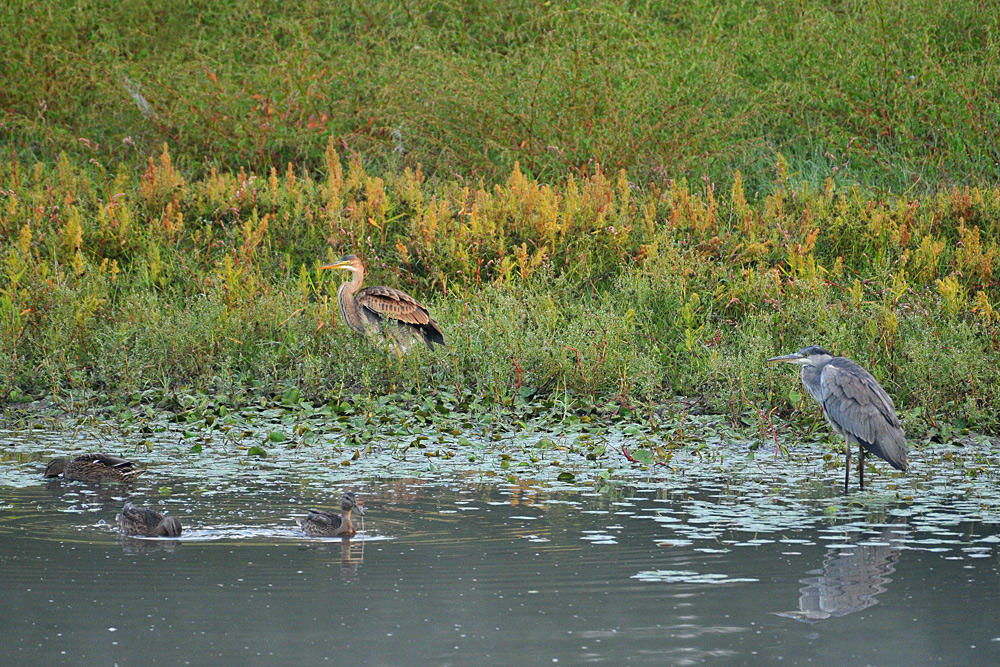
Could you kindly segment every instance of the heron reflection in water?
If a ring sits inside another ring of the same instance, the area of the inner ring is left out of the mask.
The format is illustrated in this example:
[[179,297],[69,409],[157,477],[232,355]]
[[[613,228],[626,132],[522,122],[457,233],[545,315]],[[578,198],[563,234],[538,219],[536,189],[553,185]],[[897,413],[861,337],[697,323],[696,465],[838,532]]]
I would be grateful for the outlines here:
[[885,592],[899,556],[907,525],[899,523],[885,526],[876,537],[868,534],[850,543],[830,546],[821,569],[813,570],[808,573],[818,575],[799,580],[806,586],[800,589],[799,610],[786,612],[774,612],[778,615],[804,622],[813,623],[833,617],[839,617],[877,605],[877,596]]
[[892,399],[872,375],[857,363],[844,357],[836,356],[819,346],[810,346],[791,354],[770,358],[767,363],[783,362],[801,366],[801,381],[806,390],[820,405],[827,420],[835,431],[847,441],[844,491],[848,491],[852,445],[857,444],[860,489],[864,491],[864,455],[866,450],[883,459],[896,469],[906,471],[908,463],[904,433],[898,421]]

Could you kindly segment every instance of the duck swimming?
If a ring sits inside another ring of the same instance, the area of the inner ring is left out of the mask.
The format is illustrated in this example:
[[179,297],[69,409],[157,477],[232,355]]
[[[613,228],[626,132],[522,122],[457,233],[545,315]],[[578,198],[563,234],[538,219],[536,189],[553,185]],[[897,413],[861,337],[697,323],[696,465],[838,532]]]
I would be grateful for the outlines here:
[[180,520],[173,516],[166,516],[158,512],[137,506],[127,501],[121,513],[116,516],[116,521],[120,531],[126,535],[135,535],[151,537],[161,536],[168,537],[178,537],[182,531]]
[[308,510],[308,515],[299,521],[299,525],[305,533],[314,536],[339,537],[353,537],[357,532],[351,522],[350,515],[352,510],[356,509],[363,515],[363,509],[357,505],[356,495],[352,492],[346,492],[341,496],[340,507],[343,513],[339,514],[312,509]]
[[55,458],[48,462],[43,477],[50,478],[56,477],[61,474],[65,480],[98,483],[104,482],[131,483],[144,471],[135,469],[133,461],[122,458],[101,453],[87,453],[71,459],[65,458]]

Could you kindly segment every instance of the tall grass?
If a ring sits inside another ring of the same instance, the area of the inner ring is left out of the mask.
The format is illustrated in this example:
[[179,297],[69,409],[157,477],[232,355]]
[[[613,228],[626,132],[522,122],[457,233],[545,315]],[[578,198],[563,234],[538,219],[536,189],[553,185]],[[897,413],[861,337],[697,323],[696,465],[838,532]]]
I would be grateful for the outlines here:
[[[446,388],[500,402],[559,393],[582,404],[659,402],[681,394],[734,417],[799,404],[794,377],[762,368],[765,357],[813,342],[854,357],[872,370],[914,420],[999,430],[997,240],[1000,236],[1000,15],[994,2],[694,3],[405,3],[151,2],[105,4],[18,0],[0,6],[0,148],[0,397],[109,395],[141,400],[178,388],[243,395],[295,386],[306,397]],[[315,268],[347,251],[365,259],[372,282],[400,286],[427,302],[443,325],[450,349],[398,358],[376,343],[356,338],[337,320],[336,277]]]
[[[831,178],[819,189],[792,183],[783,160],[774,165],[770,195],[749,196],[738,173],[725,193],[702,182],[636,185],[625,171],[568,177],[559,185],[544,184],[515,168],[497,185],[427,178],[419,168],[376,175],[331,143],[325,148],[322,176],[292,166],[262,174],[211,169],[199,178],[178,167],[166,146],[140,170],[108,171],[99,161],[63,156],[53,163],[0,159],[0,396],[73,396],[89,390],[130,397],[188,387],[231,394],[296,385],[304,395],[322,399],[347,392],[420,391],[448,385],[498,402],[533,393],[572,395],[589,404],[610,400],[626,404],[702,395],[711,409],[738,416],[755,406],[797,403],[793,376],[763,369],[763,358],[813,343],[852,356],[875,372],[903,408],[930,422],[964,422],[995,433],[1000,385],[996,263],[1000,221],[1000,188],[951,188],[926,196],[869,196],[861,187],[839,188]],[[433,356],[425,352],[399,359],[381,345],[350,335],[337,315],[334,291],[342,278],[316,268],[344,252],[358,253],[368,265],[371,283],[403,287],[430,305],[452,347]]]

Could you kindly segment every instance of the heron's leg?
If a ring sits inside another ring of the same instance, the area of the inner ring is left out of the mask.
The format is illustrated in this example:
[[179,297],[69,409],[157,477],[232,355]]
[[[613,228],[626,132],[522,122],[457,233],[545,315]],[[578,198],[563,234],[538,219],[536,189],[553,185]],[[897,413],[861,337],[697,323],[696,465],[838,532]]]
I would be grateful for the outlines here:
[[864,488],[864,451],[863,447],[859,443],[859,463],[858,461],[859,475],[860,487],[863,492]]
[[845,447],[846,457],[845,484],[844,487],[845,494],[847,494],[849,490],[849,476],[851,460],[851,449],[850,442],[846,442],[846,449]]

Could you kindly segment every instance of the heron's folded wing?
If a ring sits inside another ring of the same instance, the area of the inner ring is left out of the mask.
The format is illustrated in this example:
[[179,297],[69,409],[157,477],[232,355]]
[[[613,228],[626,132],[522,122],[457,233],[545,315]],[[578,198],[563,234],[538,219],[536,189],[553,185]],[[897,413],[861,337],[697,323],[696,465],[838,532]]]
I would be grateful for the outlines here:
[[829,418],[844,431],[867,444],[874,443],[874,433],[871,427],[873,418],[883,419],[882,415],[873,404],[870,397],[865,391],[865,386],[860,376],[828,363],[823,369],[820,378],[821,391],[823,408]]
[[426,308],[412,297],[400,290],[389,287],[379,286],[365,288],[359,291],[355,297],[355,301],[361,306],[382,318],[386,318],[413,325],[426,325],[430,320],[429,312]]
[[905,438],[895,413],[892,400],[871,374],[856,363],[838,359],[838,363],[829,363],[823,368],[820,379],[823,408],[830,419],[844,431],[863,443],[869,450],[886,460],[899,469],[906,470]]
[[899,427],[893,400],[873,376],[865,369],[854,361],[840,357],[824,367],[821,381],[824,385],[829,382],[843,388],[844,393],[859,404],[868,404],[881,415],[893,427]]

